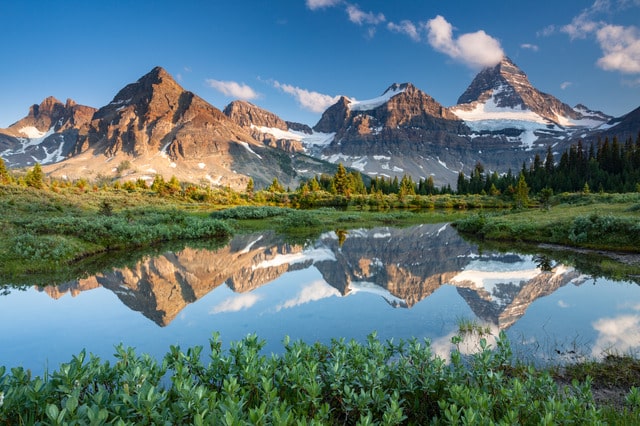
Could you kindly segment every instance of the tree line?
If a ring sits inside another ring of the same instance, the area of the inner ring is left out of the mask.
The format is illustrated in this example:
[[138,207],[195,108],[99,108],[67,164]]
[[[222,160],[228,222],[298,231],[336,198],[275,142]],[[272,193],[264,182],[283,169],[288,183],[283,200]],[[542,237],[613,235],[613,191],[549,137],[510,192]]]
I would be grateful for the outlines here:
[[[269,194],[288,194],[313,201],[314,195],[322,193],[345,198],[370,195],[379,197],[394,194],[401,200],[408,196],[449,194],[453,195],[482,194],[494,196],[502,195],[526,201],[529,193],[542,196],[564,192],[627,192],[640,191],[640,133],[634,143],[631,137],[621,144],[616,137],[599,140],[585,149],[582,142],[572,145],[561,154],[557,163],[550,146],[543,161],[538,153],[528,167],[524,162],[521,169],[516,175],[510,170],[505,173],[487,172],[481,163],[477,163],[469,176],[459,172],[455,191],[450,185],[436,187],[433,177],[421,178],[416,183],[411,176],[406,175],[401,178],[378,176],[367,180],[357,171],[348,171],[340,162],[334,175],[321,174],[301,183],[294,191],[284,187],[275,177],[272,183],[261,191],[255,190],[253,178],[249,180],[244,192],[247,197],[257,202],[270,201]],[[86,179],[79,179],[72,184],[82,190],[101,187],[108,187],[130,191],[150,189],[160,195],[185,196],[202,201],[212,201],[211,189],[180,182],[174,176],[168,181],[158,174],[149,186],[142,178],[135,181],[94,182],[91,186]],[[41,189],[46,186],[45,177],[39,164],[20,176],[14,176],[0,157],[0,184],[17,184]],[[53,188],[72,185],[68,182],[49,179],[48,185]],[[237,198],[241,193],[225,188],[226,198]]]
[[524,162],[522,168],[516,176],[509,170],[506,174],[486,173],[482,164],[478,163],[469,177],[460,172],[457,183],[457,194],[486,194],[495,195],[513,192],[521,175],[533,194],[538,194],[543,190],[551,190],[556,193],[567,192],[589,192],[593,191],[615,193],[640,191],[640,133],[635,142],[630,138],[621,144],[615,136],[610,140],[606,138],[590,144],[587,150],[581,141],[572,145],[561,154],[559,162],[555,161],[551,147],[548,147],[544,162],[538,154],[528,168]]

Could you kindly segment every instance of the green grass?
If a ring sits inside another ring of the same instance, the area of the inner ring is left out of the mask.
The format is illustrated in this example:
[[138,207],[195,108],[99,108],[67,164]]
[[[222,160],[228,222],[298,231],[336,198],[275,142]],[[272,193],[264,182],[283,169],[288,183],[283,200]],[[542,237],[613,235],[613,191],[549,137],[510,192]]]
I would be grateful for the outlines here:
[[532,209],[518,211],[482,212],[468,216],[455,222],[457,229],[462,232],[476,235],[485,239],[494,240],[546,243],[593,249],[636,252],[640,251],[640,209],[636,208],[640,200],[639,194],[592,195],[560,196],[555,199],[556,204],[550,210]]
[[234,232],[225,222],[211,218],[206,214],[195,212],[179,203],[170,203],[142,193],[110,192],[85,193],[69,190],[65,192],[41,191],[28,188],[0,186],[0,210],[4,213],[0,219],[0,229],[4,237],[0,240],[0,281],[21,282],[48,275],[54,283],[61,273],[66,278],[69,271],[81,271],[84,259],[107,252],[115,253],[125,250],[130,252],[181,240],[226,240]]

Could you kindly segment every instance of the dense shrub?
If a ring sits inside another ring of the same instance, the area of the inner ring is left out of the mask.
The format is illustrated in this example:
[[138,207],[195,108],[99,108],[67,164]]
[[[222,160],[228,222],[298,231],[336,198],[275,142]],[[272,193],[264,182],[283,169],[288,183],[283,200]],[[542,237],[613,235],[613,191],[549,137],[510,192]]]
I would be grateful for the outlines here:
[[293,209],[271,206],[241,206],[227,209],[214,212],[210,215],[214,218],[221,219],[236,219],[240,220],[253,219],[261,219],[270,218],[287,214],[294,210]]
[[[466,356],[454,349],[450,365],[433,354],[428,342],[408,341],[382,343],[371,334],[365,344],[335,340],[329,345],[285,341],[284,354],[267,356],[262,352],[265,343],[252,334],[224,351],[217,334],[211,339],[209,361],[203,362],[202,347],[192,347],[185,352],[173,345],[161,364],[146,355],[137,356],[131,348],[117,347],[113,364],[82,352],[44,378],[34,377],[22,368],[0,369],[0,424],[100,424],[120,422],[142,424],[385,424],[594,424],[602,422],[600,410],[595,407],[589,380],[560,388],[548,373],[530,368],[514,369],[509,343],[502,333],[495,349],[489,348],[485,340],[480,340],[478,354]],[[632,389],[627,399],[627,409],[617,417],[633,423],[640,420],[640,400],[637,390]]]
[[180,239],[211,238],[223,238],[232,235],[232,229],[224,222],[216,219],[196,217],[176,210],[167,211],[151,211],[144,213],[137,211],[125,211],[115,215],[106,216],[102,215],[77,217],[73,216],[38,218],[20,225],[29,232],[16,239],[14,252],[24,258],[37,258],[40,252],[46,251],[48,246],[52,247],[51,252],[44,256],[58,256],[63,243],[58,236],[74,237],[78,240],[110,248],[129,246],[140,246],[165,241]]
[[640,245],[640,222],[631,219],[615,217],[610,215],[599,215],[595,213],[588,216],[580,216],[574,219],[569,230],[569,239],[575,243],[587,243],[591,241],[601,241],[599,242],[616,241],[619,243],[625,243],[632,247]]

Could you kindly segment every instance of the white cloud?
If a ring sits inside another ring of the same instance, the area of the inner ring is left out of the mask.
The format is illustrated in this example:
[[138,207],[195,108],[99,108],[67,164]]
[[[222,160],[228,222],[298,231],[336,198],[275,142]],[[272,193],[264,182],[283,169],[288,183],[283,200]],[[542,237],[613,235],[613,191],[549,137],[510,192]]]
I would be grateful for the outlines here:
[[551,35],[555,33],[556,32],[556,28],[555,25],[549,25],[536,33],[537,36],[540,37],[546,37]]
[[572,82],[571,82],[566,81],[560,84],[560,88],[563,90],[567,89],[568,87],[572,85]]
[[528,43],[525,43],[520,45],[520,47],[525,49],[529,49],[535,52],[536,52],[540,49],[539,48],[537,45]]
[[561,31],[569,35],[572,40],[577,39],[583,39],[596,30],[600,24],[590,18],[590,14],[583,12],[583,13],[573,18],[572,22],[562,27],[560,30]]
[[236,312],[241,310],[245,310],[250,308],[261,299],[257,295],[250,293],[246,294],[242,294],[228,298],[212,308],[210,311],[210,314],[215,314],[227,312]]
[[381,13],[376,14],[372,12],[364,12],[356,5],[348,4],[346,10],[350,21],[358,25],[367,24],[372,25],[376,25],[383,22],[386,20],[385,16]]
[[301,289],[299,293],[295,297],[284,302],[276,307],[277,312],[283,309],[290,308],[311,302],[334,296],[340,296],[339,291],[322,280],[320,280],[312,283]]
[[595,36],[597,42],[602,50],[603,56],[597,60],[597,65],[604,70],[632,74],[640,73],[640,29],[635,26],[625,26],[609,24],[597,18],[601,14],[609,14],[614,10],[622,10],[632,7],[640,7],[640,0],[620,0],[614,4],[609,0],[596,0],[591,7],[584,10],[577,16],[572,19],[571,23],[562,27],[561,31],[569,35],[570,39],[584,39],[588,37]]
[[631,74],[640,73],[640,32],[637,27],[626,27],[615,25],[605,25],[596,32],[596,37],[603,51],[604,56],[597,60],[597,64],[603,69],[610,71],[618,71]]
[[404,20],[397,24],[390,21],[387,25],[387,29],[391,31],[407,35],[408,37],[417,42],[421,39],[418,28],[415,24],[408,20]]
[[309,9],[314,10],[329,7],[335,6],[341,2],[341,0],[306,0],[306,4]]
[[293,86],[288,84],[284,84],[274,81],[273,86],[294,97],[303,108],[316,113],[322,113],[330,106],[334,104],[341,97],[337,96],[331,96]]
[[254,99],[258,97],[258,93],[254,91],[251,87],[243,83],[239,83],[232,81],[223,81],[212,79],[207,79],[206,82],[208,86],[217,90],[227,96],[245,100],[249,100]]
[[426,26],[428,30],[428,42],[435,49],[473,68],[489,67],[498,64],[504,56],[504,52],[498,40],[488,35],[482,30],[472,33],[467,33],[460,35],[456,40],[453,36],[453,26],[443,17],[439,15],[427,22]]
[[562,308],[567,308],[571,305],[568,304],[564,301],[562,300],[560,300],[557,302],[559,307]]
[[591,354],[597,357],[607,353],[609,351],[614,350],[619,353],[626,353],[640,348],[640,316],[636,315],[624,315],[614,318],[603,318],[594,322],[593,327],[599,334]]

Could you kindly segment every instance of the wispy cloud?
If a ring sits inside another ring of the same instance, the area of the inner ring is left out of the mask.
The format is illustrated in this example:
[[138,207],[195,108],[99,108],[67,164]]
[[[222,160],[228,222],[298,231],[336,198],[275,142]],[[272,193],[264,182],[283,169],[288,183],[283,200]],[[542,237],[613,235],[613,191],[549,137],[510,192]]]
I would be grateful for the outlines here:
[[260,296],[251,293],[242,294],[228,298],[212,308],[210,311],[210,314],[215,314],[229,312],[236,312],[250,308],[261,299]]
[[428,32],[428,42],[434,49],[443,53],[454,59],[459,61],[472,68],[478,68],[496,65],[504,56],[504,52],[499,41],[487,34],[482,30],[476,32],[463,34],[454,39],[452,26],[443,16],[439,15],[428,21],[426,25]]
[[341,3],[341,0],[306,0],[306,4],[309,9],[314,10],[320,9],[322,8],[331,7]]
[[306,109],[315,113],[322,113],[330,106],[334,104],[339,98],[339,96],[332,96],[313,91],[311,91],[287,84],[284,84],[277,81],[272,81],[272,85],[276,88],[281,90],[286,93],[291,95],[295,98],[302,108]]
[[247,100],[256,99],[259,95],[251,87],[243,83],[239,83],[234,81],[224,81],[212,79],[207,79],[206,84],[210,87],[215,89],[227,96],[240,99]]
[[387,29],[394,32],[406,35],[414,41],[419,42],[421,39],[419,29],[414,23],[409,20],[403,20],[397,24],[390,21],[387,25]]
[[526,43],[522,44],[519,46],[524,49],[528,49],[533,51],[536,52],[539,50],[539,46],[534,44]]
[[546,37],[551,35],[555,33],[557,29],[555,25],[549,25],[544,28],[536,33],[536,36],[541,37]]
[[357,5],[348,4],[346,10],[347,13],[351,22],[360,25],[367,24],[372,25],[376,25],[382,23],[386,21],[384,14],[380,13],[366,12],[362,11]]
[[560,83],[560,88],[563,90],[567,89],[568,87],[572,85],[572,82],[567,81]]

